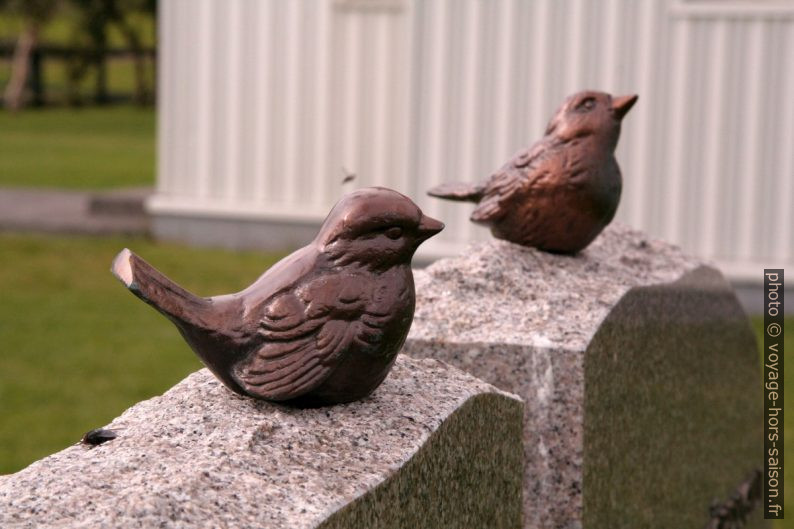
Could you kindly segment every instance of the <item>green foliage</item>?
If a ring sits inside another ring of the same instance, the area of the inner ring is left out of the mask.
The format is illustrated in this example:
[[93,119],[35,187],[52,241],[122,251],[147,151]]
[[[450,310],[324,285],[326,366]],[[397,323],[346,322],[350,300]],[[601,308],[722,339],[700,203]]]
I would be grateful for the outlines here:
[[85,431],[105,424],[135,402],[159,394],[202,365],[169,322],[131,294],[108,272],[114,254],[127,245],[186,287],[203,296],[236,291],[248,285],[279,257],[272,255],[196,249],[156,243],[140,238],[107,238],[1,235],[0,240],[0,341],[3,351],[0,357],[0,473],[11,473],[42,457],[78,441]]
[[[794,454],[794,366],[792,362],[794,351],[794,317],[787,317],[784,324],[785,335],[784,348],[784,362],[788,363],[784,372],[784,386],[787,390],[784,394],[784,404],[785,408],[784,419],[784,434],[785,442],[784,453],[790,457],[786,461],[784,480],[784,510],[787,519],[794,518],[794,462],[791,458],[791,454]],[[755,332],[759,350],[759,366],[763,357],[763,344],[764,326],[762,317],[753,317],[752,326]],[[784,521],[779,521],[774,524],[775,529],[785,529]],[[763,447],[759,447],[759,451],[763,452]]]
[[[0,43],[13,46],[24,28],[37,27],[38,47],[55,46],[68,49],[88,51],[88,53],[73,53],[67,56],[48,54],[42,54],[42,85],[45,104],[68,104],[75,106],[92,102],[104,103],[112,100],[114,95],[131,95],[134,101],[141,104],[152,104],[155,71],[153,60],[144,51],[155,47],[155,29],[156,1],[149,0],[37,0],[33,2],[20,0],[5,0],[5,5],[0,0]],[[0,59],[0,93],[11,76],[11,57]],[[104,56],[105,76],[101,76],[96,58],[111,48],[128,50],[128,55]]]
[[153,110],[127,107],[102,108],[31,110],[17,114],[0,113],[0,186],[43,186],[73,189],[103,189],[128,186],[154,185],[154,127],[155,115]]
[[57,11],[62,6],[63,2],[58,0],[6,0],[0,7],[3,7],[20,18],[26,20],[41,24],[50,19]]
[[[46,99],[48,104],[60,104],[66,102],[70,95],[68,64],[60,60],[45,60],[43,64],[43,76],[46,87]],[[107,86],[110,94],[131,94],[134,90],[135,81],[134,74],[134,63],[127,57],[109,57],[107,61]],[[96,70],[88,70],[82,78],[76,82],[74,89],[79,99],[86,103],[90,103],[95,91],[96,77]],[[10,76],[10,63],[0,61],[0,88],[6,85]],[[147,62],[147,81],[151,86],[154,82],[154,69],[153,64]]]
[[[71,45],[75,36],[80,32],[81,13],[69,4],[54,12],[52,17],[41,27],[40,40],[41,44]],[[143,47],[154,47],[156,31],[153,6],[149,5],[142,9],[134,9],[125,13],[128,20],[137,30],[141,38]],[[14,42],[23,24],[23,16],[19,11],[10,8],[15,1],[24,4],[28,0],[5,0],[10,4],[4,7],[0,2],[0,42]],[[126,42],[117,26],[109,26],[108,31],[108,47],[124,47]]]

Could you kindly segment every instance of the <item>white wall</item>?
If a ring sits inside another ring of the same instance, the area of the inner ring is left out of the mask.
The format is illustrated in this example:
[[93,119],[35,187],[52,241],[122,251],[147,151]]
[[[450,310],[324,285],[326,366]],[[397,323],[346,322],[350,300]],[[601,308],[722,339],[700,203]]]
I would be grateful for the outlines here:
[[164,0],[160,1],[159,143],[158,190],[149,207],[162,220],[196,216],[219,220],[320,221],[342,192],[342,167],[359,175],[355,185],[387,185],[415,197],[425,211],[446,221],[449,227],[424,250],[431,255],[460,251],[467,240],[489,236],[466,219],[472,207],[428,198],[423,192],[438,181],[484,178],[519,148],[539,138],[547,120],[565,96],[584,87],[641,95],[638,103],[626,118],[617,156],[624,172],[624,193],[617,218],[716,261],[734,278],[760,278],[762,267],[794,265],[794,24],[794,0],[731,1],[705,0],[243,0]]

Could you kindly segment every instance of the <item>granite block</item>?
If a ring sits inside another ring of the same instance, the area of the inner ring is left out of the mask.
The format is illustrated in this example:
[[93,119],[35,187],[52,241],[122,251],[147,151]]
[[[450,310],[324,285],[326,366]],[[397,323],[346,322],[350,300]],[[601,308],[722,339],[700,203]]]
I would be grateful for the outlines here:
[[95,447],[77,444],[37,462],[15,474],[0,477],[0,528],[90,527],[235,528],[312,528],[483,527],[514,528],[521,527],[522,407],[518,399],[456,369],[433,360],[414,360],[401,355],[384,384],[368,399],[345,405],[301,410],[241,397],[227,390],[205,369],[195,373],[161,396],[135,405],[106,427],[118,431],[118,438]]
[[761,390],[758,358],[754,335],[730,285],[714,267],[682,252],[679,248],[614,222],[579,256],[553,255],[499,240],[473,244],[462,256],[444,259],[416,273],[417,311],[404,351],[413,356],[438,358],[525,399],[525,447],[524,512],[525,528],[699,528],[706,524],[711,500],[727,495],[753,468],[762,466]]

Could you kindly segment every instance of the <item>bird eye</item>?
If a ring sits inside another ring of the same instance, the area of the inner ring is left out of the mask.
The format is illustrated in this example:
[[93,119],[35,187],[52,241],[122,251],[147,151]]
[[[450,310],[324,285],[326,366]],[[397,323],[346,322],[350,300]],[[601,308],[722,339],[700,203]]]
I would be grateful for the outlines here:
[[394,240],[398,239],[402,236],[403,232],[402,228],[398,227],[394,227],[388,228],[385,232],[386,236],[391,239]]
[[591,97],[587,97],[577,106],[577,110],[586,112],[592,110],[595,106],[595,99]]

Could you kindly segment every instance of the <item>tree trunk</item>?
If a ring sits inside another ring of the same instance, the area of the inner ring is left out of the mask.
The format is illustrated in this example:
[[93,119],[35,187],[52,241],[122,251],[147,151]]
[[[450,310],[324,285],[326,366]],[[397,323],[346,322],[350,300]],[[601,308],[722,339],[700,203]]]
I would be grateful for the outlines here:
[[137,104],[144,105],[150,103],[150,92],[146,77],[146,63],[140,39],[136,31],[132,26],[122,19],[117,21],[117,26],[124,37],[129,48],[132,54],[135,74],[135,88],[134,99]]
[[94,28],[93,40],[94,48],[93,52],[94,58],[94,64],[96,71],[95,98],[95,104],[107,104],[109,100],[107,85],[107,65],[106,61],[107,41],[107,33],[105,25],[96,25]]
[[25,105],[25,91],[31,67],[31,55],[37,44],[38,38],[38,24],[30,20],[23,29],[18,38],[11,67],[11,75],[3,95],[5,107],[12,111],[20,110]]
[[41,107],[45,105],[46,99],[43,66],[43,55],[40,47],[37,46],[32,52],[30,61],[31,69],[29,76],[29,83],[31,94],[31,105],[34,107]]
[[107,75],[106,50],[105,44],[103,42],[94,53],[94,60],[96,72],[95,89],[95,95],[94,100],[96,104],[102,105],[109,102],[109,96],[107,86]]

